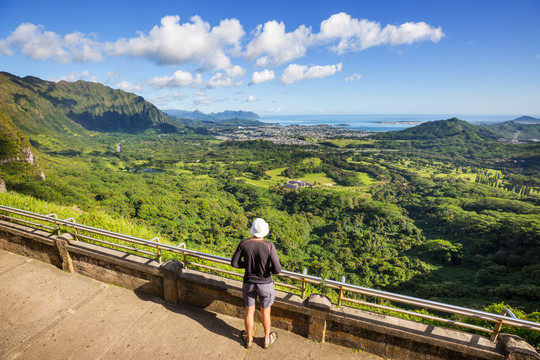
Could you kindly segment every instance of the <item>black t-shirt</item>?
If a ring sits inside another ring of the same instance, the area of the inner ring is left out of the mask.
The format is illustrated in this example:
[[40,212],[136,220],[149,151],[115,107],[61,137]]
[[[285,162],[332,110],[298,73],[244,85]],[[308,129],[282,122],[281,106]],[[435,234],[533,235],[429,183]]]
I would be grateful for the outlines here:
[[272,242],[259,238],[249,238],[241,241],[232,257],[231,265],[236,268],[245,268],[244,283],[248,282],[258,284],[273,283],[271,274],[277,274],[281,272],[281,267],[275,246]]

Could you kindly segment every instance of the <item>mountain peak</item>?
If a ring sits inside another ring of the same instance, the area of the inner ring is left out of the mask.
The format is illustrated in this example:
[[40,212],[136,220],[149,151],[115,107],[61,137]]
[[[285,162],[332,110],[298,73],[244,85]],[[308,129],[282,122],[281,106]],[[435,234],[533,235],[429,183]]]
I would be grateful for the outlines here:
[[0,93],[2,97],[0,104],[0,109],[13,114],[13,121],[17,126],[21,126],[31,132],[38,133],[46,129],[57,131],[76,130],[77,124],[88,130],[102,131],[131,132],[143,131],[151,127],[161,127],[169,122],[169,117],[141,97],[135,94],[113,89],[102,84],[80,80],[75,82],[61,81],[57,83],[43,80],[32,76],[21,78],[8,73],[0,73]]

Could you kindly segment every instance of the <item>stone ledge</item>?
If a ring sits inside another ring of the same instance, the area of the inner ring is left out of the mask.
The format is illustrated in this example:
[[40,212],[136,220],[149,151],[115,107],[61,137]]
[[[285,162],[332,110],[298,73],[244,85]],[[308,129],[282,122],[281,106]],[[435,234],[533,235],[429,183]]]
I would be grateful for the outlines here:
[[[501,334],[497,346],[485,337],[347,307],[338,308],[321,295],[315,294],[308,300],[302,300],[300,296],[276,290],[276,300],[272,310],[272,325],[321,342],[325,341],[360,349],[385,357],[416,360],[455,359],[531,360],[540,358],[533,348],[519,337]],[[133,290],[159,296],[173,303],[183,303],[242,318],[244,314],[242,291],[242,282],[190,269],[183,269],[182,264],[175,260],[161,265],[154,260],[116,250],[77,241],[20,225],[0,221],[0,248],[47,262],[63,268],[70,260],[74,271],[110,283],[126,287]]]
[[70,240],[67,248],[70,253],[88,256],[117,265],[127,267],[156,276],[160,276],[160,272],[159,270],[160,264],[155,260],[139,256],[114,249],[104,247],[81,241],[76,241]]

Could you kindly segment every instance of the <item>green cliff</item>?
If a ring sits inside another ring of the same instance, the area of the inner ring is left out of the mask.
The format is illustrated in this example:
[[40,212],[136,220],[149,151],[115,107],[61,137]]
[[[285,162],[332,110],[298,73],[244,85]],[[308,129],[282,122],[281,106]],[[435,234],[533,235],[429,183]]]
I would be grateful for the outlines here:
[[110,88],[101,84],[83,81],[71,82],[61,81],[57,83],[43,80],[33,77],[22,78],[4,72],[0,74],[0,111],[6,117],[10,118],[19,129],[28,134],[41,134],[51,132],[67,134],[80,133],[84,129],[88,130],[112,132],[140,132],[154,127],[158,128],[167,127],[169,120],[168,116],[141,97],[134,94]]

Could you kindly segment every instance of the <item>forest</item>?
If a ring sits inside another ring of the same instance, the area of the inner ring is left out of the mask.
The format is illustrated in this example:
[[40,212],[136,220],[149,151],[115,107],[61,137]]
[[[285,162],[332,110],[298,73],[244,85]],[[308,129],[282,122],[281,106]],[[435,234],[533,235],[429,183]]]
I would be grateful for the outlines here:
[[[184,243],[190,248],[230,258],[238,242],[249,235],[250,221],[260,216],[269,222],[271,229],[268,239],[275,243],[284,268],[299,273],[306,267],[308,274],[349,283],[467,307],[499,312],[506,305],[525,318],[540,323],[540,143],[536,140],[540,125],[538,119],[520,118],[497,127],[475,126],[456,118],[429,122],[400,131],[381,133],[324,132],[324,127],[311,130],[309,138],[296,132],[276,131],[291,137],[285,142],[270,142],[263,137],[246,137],[246,128],[253,127],[252,134],[261,133],[259,121],[252,119],[216,119],[179,119],[168,116],[140,97],[93,83],[48,82],[32,77],[21,78],[0,72],[0,177],[8,191],[0,194],[1,204],[49,214],[51,207],[86,224],[151,239],[156,236],[170,244]],[[308,181],[312,186],[290,191],[282,186],[291,179]],[[540,347],[540,333],[524,335],[529,342]],[[243,131],[244,140],[224,139],[236,131]]]
[[[266,141],[218,141],[210,132],[188,127],[183,132],[164,134],[151,131],[137,134],[113,133],[94,133],[93,137],[60,143],[32,139],[32,144],[39,153],[47,178],[41,181],[31,171],[21,176],[19,165],[2,166],[2,176],[9,191],[27,194],[39,199],[75,207],[84,211],[99,209],[119,217],[131,219],[153,230],[174,244],[184,242],[191,248],[230,257],[239,239],[247,237],[250,221],[263,216],[271,225],[270,240],[275,242],[285,268],[331,279],[345,277],[347,282],[475,308],[501,301],[532,313],[540,309],[540,186],[534,161],[539,149],[530,144],[489,147],[489,142],[477,151],[481,156],[455,157],[454,143],[439,142],[435,150],[417,147],[412,152],[375,137],[360,141],[337,139],[310,146],[279,145]],[[282,188],[287,179],[304,179],[315,186],[293,191]],[[496,158],[502,150],[517,162]]]

